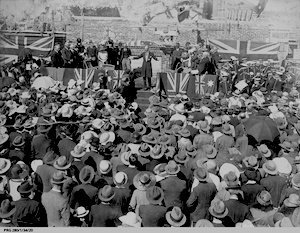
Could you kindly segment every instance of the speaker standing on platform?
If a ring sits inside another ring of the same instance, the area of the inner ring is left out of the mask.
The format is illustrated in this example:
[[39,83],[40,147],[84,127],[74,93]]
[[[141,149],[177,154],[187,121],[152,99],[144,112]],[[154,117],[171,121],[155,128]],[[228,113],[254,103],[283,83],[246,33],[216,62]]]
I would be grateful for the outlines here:
[[[145,46],[145,50],[142,54],[138,56],[133,58],[134,59],[138,59],[143,58],[143,61],[141,75],[143,77],[144,81],[144,89],[146,90],[150,90],[151,88],[152,67],[152,66],[151,62],[152,58],[157,61],[158,60],[155,55],[151,52],[149,51],[149,47],[147,46]],[[148,81],[148,85],[147,87],[147,83]]]

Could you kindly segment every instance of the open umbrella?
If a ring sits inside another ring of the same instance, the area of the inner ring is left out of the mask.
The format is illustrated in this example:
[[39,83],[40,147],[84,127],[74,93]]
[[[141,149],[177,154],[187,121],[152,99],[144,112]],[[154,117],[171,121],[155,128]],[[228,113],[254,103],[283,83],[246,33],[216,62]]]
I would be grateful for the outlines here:
[[246,121],[244,123],[245,129],[247,134],[252,136],[259,142],[263,140],[267,140],[272,141],[278,136],[280,135],[279,131],[276,124],[271,118],[264,116],[253,116],[255,117],[251,117]]
[[31,86],[31,88],[34,88],[38,90],[41,89],[47,89],[55,85],[55,79],[54,81],[51,77],[47,76],[41,76],[34,80],[34,81]]

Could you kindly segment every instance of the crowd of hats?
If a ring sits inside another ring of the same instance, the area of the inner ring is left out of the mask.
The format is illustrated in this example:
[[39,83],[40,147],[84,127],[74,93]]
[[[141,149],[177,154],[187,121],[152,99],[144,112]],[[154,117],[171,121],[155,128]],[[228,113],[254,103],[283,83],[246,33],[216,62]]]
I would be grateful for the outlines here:
[[[198,219],[192,227],[214,227],[211,217],[221,220],[230,214],[224,202],[232,196],[243,193],[241,187],[251,180],[258,182],[266,176],[280,176],[286,178],[287,182],[286,188],[300,189],[300,158],[299,154],[300,134],[300,100],[296,88],[283,92],[267,92],[264,87],[250,95],[236,91],[228,98],[223,93],[207,94],[201,98],[192,101],[187,95],[177,95],[173,98],[164,98],[154,95],[149,98],[149,106],[142,114],[136,102],[127,103],[120,93],[102,89],[95,83],[89,88],[82,88],[82,82],[71,79],[66,87],[58,82],[51,88],[44,90],[31,89],[19,82],[8,88],[3,88],[0,93],[0,165],[1,185],[9,180],[18,181],[17,193],[10,199],[1,200],[0,219],[11,219],[16,211],[13,201],[19,200],[23,194],[39,192],[38,187],[32,180],[40,166],[46,165],[54,168],[56,172],[49,179],[53,186],[64,185],[70,178],[77,184],[91,184],[98,189],[97,197],[100,202],[111,204],[116,196],[115,187],[128,188],[142,192],[149,203],[155,205],[164,205],[168,200],[166,194],[159,183],[173,176],[188,180],[188,194],[183,198],[185,203],[199,183],[214,183],[218,192],[211,202],[208,210],[210,219]],[[244,150],[250,143],[243,124],[253,116],[269,116],[275,122],[280,133],[279,144],[275,145],[259,142],[253,145],[251,151]],[[300,209],[299,192],[296,191],[283,199],[280,205],[296,209],[290,216],[272,214],[267,226],[284,227],[289,226],[300,227]],[[54,146],[39,158],[27,151],[32,149],[32,140],[38,135],[46,135],[54,144],[66,138],[75,143],[67,156],[59,153]],[[185,208],[174,205],[165,212],[165,225],[174,227],[191,226],[189,212]],[[118,218],[124,226],[143,227],[143,219],[128,206],[128,211]],[[263,206],[273,206],[271,190],[262,190],[257,195],[254,201]],[[73,217],[83,219],[91,214],[90,206],[79,206],[72,212]],[[68,173],[75,161],[83,161],[84,166],[80,170],[77,177]],[[236,224],[237,227],[259,226],[256,222],[247,219]],[[112,181],[102,187],[97,187],[96,177],[105,177]],[[97,152],[96,165],[91,164],[85,157],[90,152]],[[126,168],[138,165],[139,172],[132,177],[126,173]],[[218,144],[221,137],[232,139],[230,147]],[[240,138],[246,138],[242,147],[238,142]],[[156,165],[150,169],[146,169],[151,162]],[[182,174],[184,169],[188,170],[189,176]],[[3,186],[3,192],[12,192]],[[123,166],[124,170],[118,170],[118,166]],[[10,156],[13,150],[15,156]]]

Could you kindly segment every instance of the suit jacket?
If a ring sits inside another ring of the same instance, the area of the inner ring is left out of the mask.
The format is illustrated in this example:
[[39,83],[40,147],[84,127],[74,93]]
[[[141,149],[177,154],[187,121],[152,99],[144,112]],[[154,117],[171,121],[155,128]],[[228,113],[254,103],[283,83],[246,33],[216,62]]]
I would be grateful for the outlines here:
[[238,222],[242,222],[246,219],[251,220],[249,221],[253,220],[252,214],[251,213],[249,207],[244,204],[241,203],[237,200],[231,199],[227,201],[224,201],[225,206],[228,208],[228,216],[230,217],[234,224],[235,224]]
[[191,139],[193,140],[196,135],[199,134],[199,130],[195,128],[191,125],[187,125],[186,127],[187,131],[188,129],[191,135]]
[[186,181],[180,179],[176,176],[170,176],[160,182],[160,185],[164,192],[164,198],[165,206],[168,208],[173,206],[177,206],[181,208],[182,208],[187,198],[187,192],[186,194],[187,189],[187,185]]
[[9,159],[13,158],[17,158],[21,161],[25,162],[27,165],[29,161],[29,158],[26,158],[24,152],[20,150],[10,150],[9,153],[8,157]]
[[59,152],[61,156],[64,156],[69,160],[71,156],[70,153],[73,150],[76,145],[76,143],[71,140],[67,138],[63,138],[65,139],[60,140],[58,144],[58,146]]
[[278,175],[272,176],[274,175],[268,175],[268,176],[262,179],[261,178],[260,184],[271,194],[274,207],[279,207],[279,204],[282,191],[287,187],[288,183],[287,184],[288,180],[287,179]]
[[128,143],[130,143],[131,133],[132,132],[122,129],[120,129],[116,132],[119,137],[120,138],[121,138],[123,142]]
[[254,184],[248,184],[242,185],[241,190],[243,191],[244,195],[244,204],[250,207],[255,203],[257,194],[265,189],[264,188],[262,185],[256,183]]
[[46,137],[45,135],[42,134],[34,136],[31,145],[31,150],[32,158],[35,159],[43,159],[44,155],[49,151],[51,150],[51,140],[47,138]]
[[162,227],[165,223],[165,215],[167,211],[167,208],[163,206],[162,206],[150,204],[146,205],[141,205],[139,209],[139,215],[142,219],[142,227]]
[[13,214],[12,221],[12,222],[20,227],[45,227],[47,226],[47,222],[46,213],[44,207],[38,202],[29,198],[21,198],[21,199],[15,202],[16,210],[17,211]]
[[143,58],[143,62],[142,66],[141,75],[143,77],[152,77],[152,66],[151,62],[152,58],[156,60],[157,60],[156,56],[153,54],[155,53],[149,52],[148,59],[146,58],[146,54],[144,51],[143,53],[133,59],[138,59]]
[[119,206],[121,209],[122,214],[124,215],[128,212],[128,208],[132,194],[132,192],[129,188],[125,187],[115,187],[115,196],[112,202],[112,205],[117,206]]
[[[81,184],[76,186],[72,189],[72,191],[70,197],[70,202],[69,200],[70,206],[73,210],[74,209],[77,207],[76,204],[81,203],[91,204],[90,205],[88,205],[88,207],[94,204],[95,204],[98,192],[98,188],[95,187],[90,184]],[[85,194],[82,193],[84,192]]]
[[72,55],[70,50],[64,47],[61,51],[62,57],[64,62],[64,66],[65,66],[70,62],[71,58]]
[[217,140],[216,139],[215,147],[218,151],[219,152],[223,152],[228,150],[228,148],[230,148],[234,146],[234,138],[231,136],[225,135],[220,136]]
[[98,172],[99,165],[102,160],[104,160],[104,157],[97,152],[95,151],[91,151],[86,153],[85,154],[82,158],[81,161],[86,165],[92,166],[96,172],[97,170]]
[[62,57],[62,55],[60,51],[56,52],[57,51],[52,51],[51,58],[51,63],[52,67],[57,67],[55,68],[63,67],[64,63],[64,61]]
[[45,164],[38,166],[36,172],[40,177],[42,181],[43,185],[43,192],[49,192],[51,190],[52,186],[51,182],[50,181],[53,175],[57,169],[52,166]]
[[48,225],[50,227],[65,227],[69,226],[70,212],[70,208],[68,203],[68,199],[64,198],[61,193],[53,190],[49,191],[51,192],[43,193],[42,196],[42,204],[43,204],[45,208],[47,213]]
[[217,191],[215,185],[212,183],[203,183],[199,182],[198,186],[193,190],[187,202],[187,207],[192,209],[191,214],[191,219],[194,223],[201,219],[206,219],[211,220],[212,218],[208,211],[209,208],[212,200],[213,200],[215,196]]
[[120,165],[118,166],[117,167],[117,172],[120,172],[121,171],[127,174],[128,180],[127,184],[124,186],[128,187],[132,187],[131,186],[133,183],[133,179],[135,176],[135,175],[139,173],[139,170],[135,167],[131,167],[124,165]]
[[108,205],[101,203],[98,205],[93,205],[90,212],[89,217],[89,222],[91,227],[116,227],[122,224],[119,219],[119,217],[123,215],[119,206]]
[[279,205],[280,206],[282,205],[285,199],[289,197],[290,194],[298,194],[296,195],[300,196],[300,190],[298,190],[292,187],[293,188],[287,188],[282,191],[280,200]]

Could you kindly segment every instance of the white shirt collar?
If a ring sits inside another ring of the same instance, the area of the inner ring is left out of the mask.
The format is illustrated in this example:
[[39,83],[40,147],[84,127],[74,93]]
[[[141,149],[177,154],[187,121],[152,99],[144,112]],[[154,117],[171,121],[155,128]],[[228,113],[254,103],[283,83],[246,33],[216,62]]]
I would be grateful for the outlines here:
[[59,190],[53,187],[52,190],[53,191],[61,193],[61,190]]

